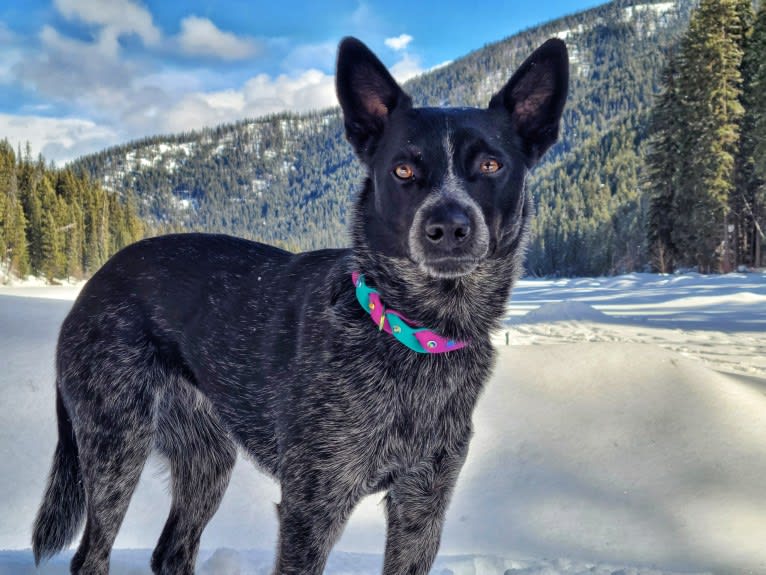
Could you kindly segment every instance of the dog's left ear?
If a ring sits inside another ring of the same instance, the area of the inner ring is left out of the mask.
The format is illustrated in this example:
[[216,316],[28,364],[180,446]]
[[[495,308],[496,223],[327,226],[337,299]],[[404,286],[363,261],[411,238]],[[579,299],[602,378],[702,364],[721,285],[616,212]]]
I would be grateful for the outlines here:
[[489,109],[504,108],[511,116],[512,121],[521,139],[531,167],[558,138],[560,121],[568,91],[569,69],[567,49],[565,43],[558,39],[549,39],[526,59],[505,86],[490,100]]
[[361,42],[355,38],[347,37],[342,40],[338,52],[336,78],[336,89],[339,102],[343,111],[346,137],[363,160],[368,160],[374,152],[375,146],[384,129],[389,116],[395,109],[406,109],[411,107],[411,99],[402,90],[379,59]]

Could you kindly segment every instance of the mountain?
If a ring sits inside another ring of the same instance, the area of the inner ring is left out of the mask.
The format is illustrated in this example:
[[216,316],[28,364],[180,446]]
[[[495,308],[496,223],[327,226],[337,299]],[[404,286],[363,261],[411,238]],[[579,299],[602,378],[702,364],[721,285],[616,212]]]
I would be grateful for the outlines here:
[[[655,2],[617,1],[535,27],[475,51],[458,60],[413,79],[404,86],[417,105],[484,106],[529,53],[546,39],[555,35],[567,41],[572,65],[571,94],[564,116],[562,138],[530,178],[529,187],[538,211],[527,266],[532,274],[563,275],[603,274],[640,269],[647,263],[644,226],[645,197],[641,189],[647,122],[653,98],[658,89],[665,53],[686,27],[694,0]],[[350,203],[364,175],[345,140],[338,108],[302,115],[285,113],[178,135],[151,137],[80,158],[72,164],[120,195],[131,189],[138,195],[140,214],[158,230],[200,230],[226,232],[299,250],[348,245],[347,218]]]

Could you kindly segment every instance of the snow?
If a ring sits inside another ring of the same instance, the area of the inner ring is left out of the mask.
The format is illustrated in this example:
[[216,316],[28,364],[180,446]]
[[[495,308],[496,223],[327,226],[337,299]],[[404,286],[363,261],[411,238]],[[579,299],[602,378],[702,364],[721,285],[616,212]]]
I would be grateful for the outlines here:
[[[718,276],[633,274],[609,278],[525,279],[515,287],[506,325],[495,336],[499,362],[474,415],[475,436],[449,510],[436,574],[448,569],[459,575],[581,574],[766,573],[766,500],[763,496],[766,457],[766,272]],[[5,512],[0,528],[0,548],[28,547],[28,528],[41,494],[55,442],[53,363],[56,331],[71,303],[44,298],[74,299],[78,288],[70,286],[0,287],[0,345],[4,359],[0,379],[4,407],[0,411],[0,474],[4,481],[0,504]],[[224,502],[203,536],[204,558],[220,547],[271,549],[277,540],[273,503],[279,500],[278,486],[244,460],[239,461]],[[151,548],[159,535],[170,503],[159,462],[150,460],[117,541],[117,547]],[[363,500],[336,548],[375,556],[348,556],[328,573],[376,573],[385,533],[381,494]]]
[[663,3],[644,4],[636,5],[623,8],[624,20],[631,20],[636,15],[643,12],[653,12],[658,15],[662,15],[675,8],[675,2],[661,2]]
[[188,156],[193,154],[194,148],[196,147],[196,143],[192,142],[188,142],[190,143],[185,143],[176,145],[177,149],[181,150],[184,154]]
[[0,295],[17,296],[37,298],[52,299],[74,300],[85,282],[74,278],[56,280],[56,286],[44,279],[30,275],[24,278],[20,278],[8,273],[4,265],[0,263]]
[[[691,273],[673,276],[646,274],[633,274],[610,278],[543,280],[522,280],[515,288],[509,308],[510,319],[507,326],[510,341],[515,345],[544,345],[556,343],[575,343],[580,341],[638,343],[652,344],[698,360],[717,370],[766,378],[766,274],[760,273],[707,276]],[[504,341],[505,332],[496,339]]]
[[566,40],[570,38],[570,36],[574,35],[578,35],[583,33],[585,29],[583,25],[581,24],[574,29],[564,29],[554,33],[552,36],[558,38],[562,40]]
[[[622,19],[625,22],[633,21],[637,31],[642,35],[653,34],[656,30],[658,25],[666,25],[668,21],[668,17],[672,12],[675,7],[675,2],[660,2],[662,3],[644,4],[630,6],[623,8]],[[649,16],[648,21],[645,17],[645,14]]]
[[[196,208],[197,201],[189,198],[179,198],[174,195],[171,199],[172,205],[177,209],[183,211],[188,210],[192,208]],[[179,190],[174,193],[179,194],[177,195],[190,194],[190,192],[186,190]]]

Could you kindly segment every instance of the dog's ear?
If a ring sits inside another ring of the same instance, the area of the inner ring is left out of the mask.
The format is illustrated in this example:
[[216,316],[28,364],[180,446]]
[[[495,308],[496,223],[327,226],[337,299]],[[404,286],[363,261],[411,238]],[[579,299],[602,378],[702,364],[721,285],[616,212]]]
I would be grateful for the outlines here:
[[503,88],[492,98],[489,105],[490,109],[504,108],[511,116],[512,121],[521,139],[531,166],[537,162],[548,148],[555,142],[558,136],[560,120],[568,93],[569,67],[567,49],[565,43],[558,39],[549,39],[526,59]]
[[346,137],[362,159],[368,160],[374,152],[375,145],[384,128],[389,115],[396,109],[405,109],[411,107],[411,98],[404,93],[379,59],[361,41],[347,36],[339,45],[336,76],[336,91],[343,112]]

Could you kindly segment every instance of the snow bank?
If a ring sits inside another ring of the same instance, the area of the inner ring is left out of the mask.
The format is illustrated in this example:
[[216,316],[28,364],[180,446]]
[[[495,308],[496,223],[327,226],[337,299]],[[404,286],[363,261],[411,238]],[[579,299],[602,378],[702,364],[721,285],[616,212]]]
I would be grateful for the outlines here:
[[[610,317],[648,325],[673,328],[720,329],[744,331],[753,330],[766,331],[766,271],[748,274],[704,275],[693,273],[675,276],[637,273],[605,278],[541,279],[524,279],[516,285],[508,308],[512,323],[524,323],[523,316],[545,304],[554,302],[573,303],[587,303]],[[549,321],[557,321],[556,317],[547,316]],[[566,306],[560,306],[559,310],[566,312]]]
[[[643,575],[676,572],[766,573],[766,500],[763,488],[766,466],[766,314],[766,275],[762,273],[707,277],[634,274],[619,277],[524,281],[515,291],[511,308],[518,313],[508,328],[512,345],[507,348],[501,333],[498,365],[474,416],[475,437],[449,512],[437,574],[498,575],[508,569],[530,574],[619,573]],[[4,401],[0,414],[0,504],[5,514],[0,526],[0,548],[28,547],[29,528],[41,495],[55,444],[53,364],[56,332],[71,303],[33,297],[9,297],[0,289],[0,389]],[[279,500],[279,488],[246,461],[240,460],[221,508],[203,535],[203,547],[272,548],[277,539],[273,503]],[[166,479],[153,459],[144,474],[117,541],[118,547],[151,548],[159,536],[169,505]],[[337,548],[349,552],[382,553],[385,531],[380,494],[366,499],[354,515]],[[628,313],[647,309],[670,314],[661,321]]]
[[511,347],[502,350],[496,372],[475,414],[476,430],[469,457],[452,506],[444,541],[447,548],[491,552],[510,548],[540,557],[566,557],[683,569],[711,568],[766,573],[766,503],[762,486],[766,471],[766,381],[725,375],[653,345],[590,343],[569,345]]
[[8,274],[0,267],[0,296],[5,295],[23,297],[69,300],[74,300],[85,283],[84,280],[79,281],[72,278],[71,280],[62,280],[56,285],[52,285],[44,279],[33,276],[29,276],[23,279]]

